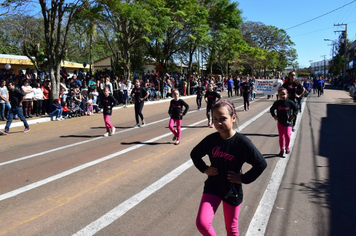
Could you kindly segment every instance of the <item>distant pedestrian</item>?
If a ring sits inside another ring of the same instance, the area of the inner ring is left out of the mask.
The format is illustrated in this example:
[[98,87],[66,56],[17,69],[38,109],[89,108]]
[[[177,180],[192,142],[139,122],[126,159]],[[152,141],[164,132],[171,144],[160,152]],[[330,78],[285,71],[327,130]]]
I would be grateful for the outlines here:
[[245,78],[244,77],[243,82],[241,85],[241,89],[243,97],[244,105],[244,111],[246,111],[250,109],[250,106],[249,101],[251,93],[252,87],[251,83],[247,81],[247,78]]
[[[217,235],[212,225],[215,214],[221,202],[223,203],[223,208],[227,235],[239,235],[238,222],[239,212],[243,197],[242,184],[249,184],[258,178],[267,166],[265,159],[249,139],[235,130],[234,127],[237,117],[233,105],[225,101],[219,101],[212,108],[212,114],[215,127],[218,132],[209,135],[193,148],[190,155],[195,167],[202,173],[206,174],[208,177],[205,182],[204,189],[199,208],[196,220],[196,225],[199,231],[203,235]],[[242,171],[242,167],[244,163],[252,164],[252,168],[244,173]],[[210,164],[207,164],[202,158],[208,155]]]
[[323,96],[324,92],[325,83],[324,78],[320,77],[319,77],[317,81],[317,85],[318,97]]
[[199,80],[198,85],[196,89],[196,99],[197,109],[200,110],[201,110],[202,100],[203,97],[205,93],[205,88],[206,87],[202,86],[201,80],[200,82]]
[[233,77],[229,77],[226,82],[227,82],[228,96],[229,97],[233,97],[233,86],[234,82],[232,78]]
[[9,114],[11,107],[9,100],[9,92],[6,86],[6,81],[3,79],[1,79],[0,82],[0,104],[1,120],[4,121],[9,118]]
[[[288,155],[290,152],[290,146],[289,148],[292,127],[293,123],[293,120],[295,120],[298,112],[298,109],[296,105],[292,100],[288,99],[288,93],[286,88],[282,87],[278,90],[279,100],[275,101],[271,108],[270,107],[270,112],[272,116],[277,122],[277,126],[279,135],[279,139],[280,151],[279,156],[283,156],[285,150]],[[278,110],[276,115],[275,110]]]
[[31,130],[23,114],[23,111],[22,104],[25,98],[25,94],[15,87],[15,85],[13,81],[9,81],[8,83],[9,97],[11,105],[11,107],[8,119],[4,130],[0,130],[1,133],[7,135],[9,132],[10,127],[12,122],[15,115],[19,115],[18,116],[23,123],[25,127],[25,128],[23,132],[25,133]]
[[[172,91],[173,99],[171,100],[168,112],[169,116],[170,114],[169,128],[174,135],[173,140],[174,142],[175,140],[175,145],[178,145],[180,143],[181,133],[181,123],[184,115],[188,112],[189,106],[185,101],[179,98],[179,91],[177,90]],[[174,128],[174,122],[176,125],[176,131]],[[184,106],[184,111],[183,109]]]

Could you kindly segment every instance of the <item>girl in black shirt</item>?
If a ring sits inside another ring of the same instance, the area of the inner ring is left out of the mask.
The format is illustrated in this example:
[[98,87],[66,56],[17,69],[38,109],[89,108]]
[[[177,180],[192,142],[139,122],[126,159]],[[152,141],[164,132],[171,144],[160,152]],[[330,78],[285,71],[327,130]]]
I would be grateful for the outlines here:
[[115,133],[115,128],[111,123],[109,119],[112,114],[112,109],[116,104],[117,106],[118,102],[110,93],[109,89],[106,87],[105,86],[103,93],[104,91],[102,98],[103,114],[104,122],[106,127],[106,131],[107,131],[104,135],[105,137],[110,136]]
[[135,81],[135,86],[131,92],[131,96],[134,101],[134,105],[135,113],[136,124],[135,127],[140,127],[139,121],[139,117],[141,118],[143,127],[145,125],[145,121],[143,116],[142,111],[144,105],[144,101],[146,100],[149,95],[149,92],[144,88],[140,87],[140,82],[137,78]]
[[[247,184],[253,182],[263,171],[266,168],[267,164],[264,158],[251,141],[241,134],[236,132],[234,127],[237,117],[233,105],[225,101],[215,103],[212,109],[213,122],[218,132],[209,135],[205,138],[192,150],[191,157],[194,164],[199,171],[208,175],[205,185],[196,221],[197,227],[201,234],[206,235],[216,235],[212,225],[213,219],[219,205],[223,200],[223,206],[225,222],[225,227],[227,231],[227,235],[238,235],[238,218],[240,206],[243,199],[242,183]],[[244,163],[248,163],[253,167],[243,174],[241,170]],[[211,165],[209,166],[201,159],[208,154]]]
[[[169,128],[174,135],[173,140],[174,141],[176,141],[175,145],[177,145],[180,143],[181,131],[181,122],[184,115],[188,112],[189,106],[184,100],[180,99],[179,98],[179,91],[177,90],[173,90],[172,94],[174,99],[171,100],[168,112],[169,116],[170,114]],[[177,132],[174,128],[174,123],[176,123],[176,126]],[[184,111],[183,112],[183,107],[185,107]]]
[[206,115],[208,120],[208,127],[213,128],[214,126],[213,122],[210,123],[210,113],[211,109],[215,103],[221,99],[221,95],[217,92],[212,90],[214,89],[213,83],[209,83],[211,84],[208,84],[208,90],[205,94],[204,98],[206,103],[207,103],[206,111]]
[[[274,103],[270,109],[271,114],[274,119],[279,122],[277,124],[279,135],[279,139],[280,151],[279,156],[283,156],[285,150],[288,155],[290,152],[289,146],[291,133],[293,124],[293,120],[295,120],[297,115],[298,111],[296,104],[292,100],[288,99],[288,92],[286,88],[282,87],[278,90],[279,100]],[[277,110],[277,115],[275,114],[275,110]]]

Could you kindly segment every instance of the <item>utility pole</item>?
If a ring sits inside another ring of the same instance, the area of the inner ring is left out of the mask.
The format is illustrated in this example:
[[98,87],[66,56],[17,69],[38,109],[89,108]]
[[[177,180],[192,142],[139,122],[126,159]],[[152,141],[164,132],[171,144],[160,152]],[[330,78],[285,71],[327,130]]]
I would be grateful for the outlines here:
[[324,58],[324,75],[323,73],[325,79],[326,76],[326,60],[325,62],[326,58],[325,60],[326,55],[324,55],[320,56]]
[[313,70],[312,69],[312,64],[311,64],[313,60],[309,60],[310,64],[310,73],[311,75]]
[[345,48],[344,59],[343,75],[343,78],[347,77],[346,76],[346,67],[347,63],[346,59],[347,49],[347,24],[334,24],[334,26],[344,26],[345,28],[345,30],[341,31],[333,31],[336,32],[345,32],[344,39]]

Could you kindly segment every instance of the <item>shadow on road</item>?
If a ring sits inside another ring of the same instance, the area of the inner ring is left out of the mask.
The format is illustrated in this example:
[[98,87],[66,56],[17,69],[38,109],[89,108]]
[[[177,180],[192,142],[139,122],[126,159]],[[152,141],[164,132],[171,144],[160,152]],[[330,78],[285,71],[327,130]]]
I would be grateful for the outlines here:
[[173,142],[147,142],[135,141],[133,142],[121,142],[122,145],[135,145],[139,144],[148,145],[156,145],[169,144],[173,145]]
[[327,107],[327,117],[322,118],[322,124],[321,129],[319,151],[320,155],[329,159],[329,183],[318,182],[316,186],[319,186],[319,191],[327,191],[328,203],[331,210],[331,235],[340,235],[347,236],[356,235],[356,207],[355,203],[356,191],[356,158],[355,145],[356,127],[355,123],[356,113],[356,106],[352,105],[329,104]]
[[276,134],[267,134],[253,133],[240,133],[246,136],[256,136],[271,137],[277,137],[280,135]]
[[[299,184],[309,196],[310,201],[321,207],[329,208],[330,214],[330,235],[335,236],[352,236],[356,235],[356,207],[355,203],[356,191],[356,157],[355,146],[356,127],[355,123],[356,113],[356,106],[351,103],[347,104],[330,104],[326,105],[327,109],[327,116],[321,119],[321,125],[319,150],[313,150],[315,179],[307,183],[303,183]],[[328,158],[329,166],[324,166],[318,165],[316,154],[321,157]],[[321,179],[318,174],[322,168],[328,168],[329,172],[329,179]],[[317,147],[315,142],[312,137],[313,146]],[[313,127],[310,121],[310,127],[313,134]]]

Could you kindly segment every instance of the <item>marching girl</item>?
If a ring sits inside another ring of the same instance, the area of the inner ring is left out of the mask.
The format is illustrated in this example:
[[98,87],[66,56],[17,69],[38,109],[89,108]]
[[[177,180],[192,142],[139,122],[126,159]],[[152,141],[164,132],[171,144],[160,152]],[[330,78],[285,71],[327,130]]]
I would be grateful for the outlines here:
[[[275,101],[271,108],[270,107],[270,112],[272,116],[277,122],[277,126],[279,135],[279,139],[280,151],[279,156],[283,156],[285,150],[288,155],[290,152],[290,148],[289,148],[291,132],[292,131],[293,121],[297,117],[298,110],[297,106],[292,100],[288,99],[287,100],[288,94],[287,88],[282,87],[278,90],[279,100]],[[278,110],[276,115],[275,110]]]
[[134,101],[134,105],[135,113],[136,125],[133,127],[140,127],[139,121],[139,117],[141,118],[143,127],[145,125],[145,121],[143,116],[142,111],[144,105],[144,101],[146,100],[149,95],[149,92],[144,88],[140,86],[140,80],[136,79],[135,82],[135,86],[132,90],[131,92],[131,96]]
[[[189,106],[185,101],[179,98],[179,91],[177,90],[173,90],[172,95],[173,95],[173,99],[171,100],[168,112],[171,118],[170,119],[169,124],[169,128],[174,135],[173,140],[174,141],[176,141],[175,145],[179,145],[180,141],[181,133],[181,124],[183,116],[188,112]],[[176,125],[176,131],[174,128],[174,122]],[[183,112],[183,107],[185,107],[185,108]]]
[[205,101],[207,104],[206,110],[206,114],[208,121],[208,127],[212,128],[214,127],[214,123],[212,121],[210,124],[210,113],[211,109],[215,103],[221,99],[221,95],[218,92],[214,91],[214,85],[213,83],[209,83],[208,86],[208,90],[205,94],[204,97]]
[[[256,180],[267,166],[265,159],[249,139],[236,131],[233,127],[237,118],[233,105],[225,101],[220,101],[215,104],[212,109],[213,122],[215,127],[218,132],[211,134],[204,138],[191,152],[191,158],[196,168],[201,172],[209,176],[205,182],[203,194],[197,216],[196,221],[196,225],[199,231],[203,235],[216,235],[212,223],[215,214],[221,202],[223,203],[223,207],[225,222],[225,227],[227,231],[227,235],[239,235],[238,226],[238,219],[241,203],[243,199],[242,184],[248,184]],[[241,168],[244,163],[248,163],[253,167],[243,174]],[[211,165],[207,165],[202,158],[208,154]]]
[[105,137],[110,136],[115,133],[115,127],[111,124],[110,120],[109,120],[112,114],[112,108],[119,103],[118,102],[110,93],[109,88],[105,87],[103,92],[104,92],[102,97],[103,115],[105,125],[106,129],[107,132],[104,135]]

